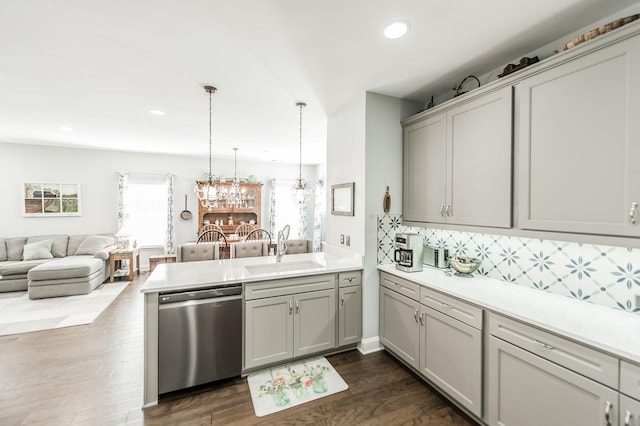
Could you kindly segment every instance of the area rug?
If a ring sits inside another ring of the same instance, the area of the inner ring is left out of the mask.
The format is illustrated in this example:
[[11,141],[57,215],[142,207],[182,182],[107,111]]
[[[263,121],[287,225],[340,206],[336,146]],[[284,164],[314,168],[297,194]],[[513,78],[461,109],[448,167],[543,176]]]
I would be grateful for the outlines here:
[[99,287],[89,294],[72,296],[30,300],[26,292],[0,293],[0,336],[88,324],[92,323],[111,303],[130,282],[106,283]]
[[347,390],[348,386],[338,373],[323,356],[276,367],[250,374],[247,379],[256,416],[261,417],[336,393]]

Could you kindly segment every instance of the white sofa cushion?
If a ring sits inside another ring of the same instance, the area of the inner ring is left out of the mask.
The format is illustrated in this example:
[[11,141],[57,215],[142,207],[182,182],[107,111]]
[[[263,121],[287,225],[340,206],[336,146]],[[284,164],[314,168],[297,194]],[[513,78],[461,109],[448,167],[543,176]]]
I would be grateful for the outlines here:
[[23,252],[23,261],[42,259],[50,259],[54,257],[51,252],[52,246],[52,240],[48,239],[40,241],[28,243],[24,245]]
[[30,270],[28,274],[28,279],[32,281],[62,279],[80,277],[87,277],[104,268],[104,261],[92,256],[70,256],[65,258],[55,259],[43,264],[37,266]]
[[26,237],[18,237],[16,238],[11,238],[5,240],[7,251],[7,260],[11,260],[16,261],[22,260],[23,249],[26,242]]
[[41,260],[19,261],[8,261],[0,263],[0,274],[3,278],[7,278],[11,277],[15,275],[26,275],[28,271],[39,265],[43,263],[52,261],[52,259],[39,259]]
[[26,243],[28,244],[41,241],[48,240],[52,240],[51,251],[52,256],[58,258],[67,256],[67,247],[69,236],[65,234],[55,234],[57,235],[52,235],[32,236],[28,237]]
[[0,240],[0,262],[9,260],[7,258],[7,252],[5,240],[6,239],[2,238]]
[[77,249],[74,255],[94,255],[101,250],[113,244],[115,238],[106,236],[98,235],[90,235],[85,238],[80,244]]

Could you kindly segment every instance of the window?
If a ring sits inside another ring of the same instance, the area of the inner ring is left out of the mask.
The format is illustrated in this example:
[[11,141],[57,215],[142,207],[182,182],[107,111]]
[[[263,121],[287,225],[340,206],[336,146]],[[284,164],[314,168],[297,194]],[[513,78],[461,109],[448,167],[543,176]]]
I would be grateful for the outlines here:
[[140,247],[161,246],[169,250],[172,245],[171,237],[173,225],[172,221],[167,219],[172,217],[171,207],[173,176],[136,174],[121,174],[120,179],[121,196],[120,227],[125,226]]
[[274,219],[272,222],[272,234],[273,238],[277,238],[277,232],[283,229],[285,225],[289,224],[291,229],[289,234],[291,239],[306,238],[306,206],[300,207],[293,199],[292,192],[293,180],[273,180],[271,197],[273,197],[271,214]]

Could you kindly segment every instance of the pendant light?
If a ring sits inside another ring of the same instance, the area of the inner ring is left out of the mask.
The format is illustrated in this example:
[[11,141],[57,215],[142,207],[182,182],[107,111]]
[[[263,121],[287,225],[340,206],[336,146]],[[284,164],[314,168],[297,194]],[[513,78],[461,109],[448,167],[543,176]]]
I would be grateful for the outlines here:
[[236,206],[241,206],[244,202],[244,191],[240,189],[240,184],[237,172],[237,154],[238,148],[233,148],[234,152],[234,177],[230,188],[227,194],[227,201],[229,205]]
[[204,89],[209,95],[209,170],[206,182],[196,182],[195,189],[199,200],[203,208],[210,210],[213,208],[218,207],[218,202],[224,200],[224,195],[219,184],[215,182],[212,172],[212,95],[216,92],[216,88],[212,86],[205,86]]
[[295,183],[292,188],[294,201],[301,205],[307,204],[311,194],[311,190],[308,186],[306,180],[303,179],[301,174],[302,158],[302,110],[307,104],[303,102],[299,102],[295,104],[299,109],[299,175]]

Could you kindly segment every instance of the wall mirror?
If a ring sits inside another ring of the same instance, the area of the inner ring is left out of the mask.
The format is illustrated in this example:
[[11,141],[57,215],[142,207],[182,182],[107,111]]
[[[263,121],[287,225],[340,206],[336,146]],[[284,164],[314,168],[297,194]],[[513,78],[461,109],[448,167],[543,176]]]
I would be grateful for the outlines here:
[[332,185],[331,190],[331,214],[333,215],[354,216],[354,192],[355,182],[347,183]]

